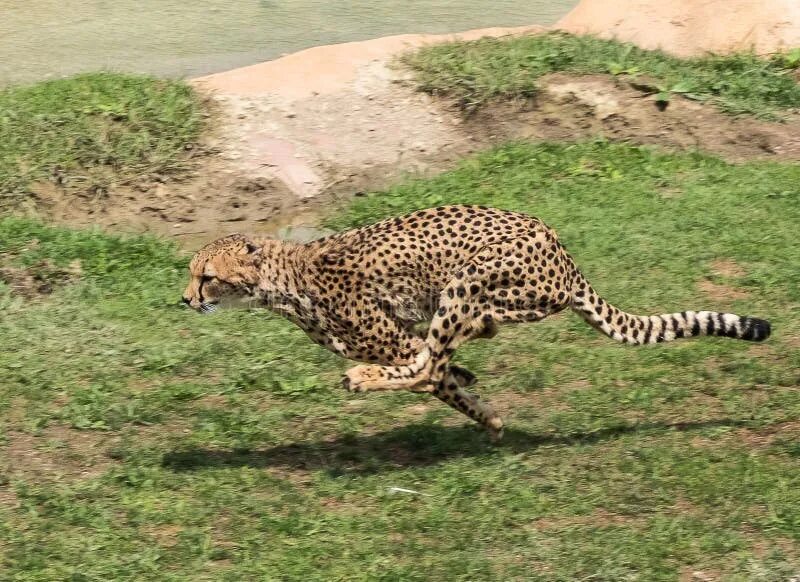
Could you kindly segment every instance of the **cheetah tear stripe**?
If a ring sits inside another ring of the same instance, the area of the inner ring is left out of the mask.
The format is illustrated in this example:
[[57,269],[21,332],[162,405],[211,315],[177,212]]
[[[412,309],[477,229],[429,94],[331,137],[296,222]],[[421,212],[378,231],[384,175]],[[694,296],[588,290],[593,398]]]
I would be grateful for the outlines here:
[[718,336],[757,342],[765,340],[771,335],[771,327],[768,321],[752,317],[709,311],[686,311],[678,313],[644,316],[627,313],[611,305],[598,295],[581,274],[577,273],[573,286],[571,307],[581,315],[589,324],[611,338],[621,342],[636,345],[666,342],[677,339],[701,336]]

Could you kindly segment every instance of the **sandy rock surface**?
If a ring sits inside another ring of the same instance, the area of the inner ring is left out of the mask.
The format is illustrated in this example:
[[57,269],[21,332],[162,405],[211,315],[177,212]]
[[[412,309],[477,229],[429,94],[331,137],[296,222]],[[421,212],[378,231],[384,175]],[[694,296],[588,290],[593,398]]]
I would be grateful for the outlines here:
[[313,197],[338,183],[383,172],[393,175],[424,170],[432,153],[439,159],[446,150],[461,151],[470,138],[460,130],[461,120],[457,112],[446,112],[427,97],[404,85],[404,74],[392,68],[392,60],[403,52],[427,43],[453,39],[466,39],[543,31],[542,27],[533,26],[512,29],[496,28],[476,30],[454,35],[399,35],[366,41],[312,48],[272,61],[196,79],[195,85],[210,93],[226,115],[215,144],[232,166],[253,177],[278,178],[299,198]]
[[556,24],[556,28],[577,34],[592,34],[634,43],[644,48],[659,49],[681,56],[695,56],[711,52],[724,53],[754,49],[760,54],[771,53],[800,46],[800,0],[787,0],[584,0]]

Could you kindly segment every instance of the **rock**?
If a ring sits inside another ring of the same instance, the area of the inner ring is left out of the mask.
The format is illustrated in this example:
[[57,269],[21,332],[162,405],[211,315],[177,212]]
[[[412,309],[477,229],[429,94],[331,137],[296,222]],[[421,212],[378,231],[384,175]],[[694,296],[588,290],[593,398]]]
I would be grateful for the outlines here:
[[793,0],[676,0],[669,2],[658,0],[584,0],[555,25],[558,29],[577,34],[591,34],[633,43],[647,49],[660,49],[679,56],[700,56],[710,52],[727,53],[754,49],[759,55],[800,47],[800,2]]

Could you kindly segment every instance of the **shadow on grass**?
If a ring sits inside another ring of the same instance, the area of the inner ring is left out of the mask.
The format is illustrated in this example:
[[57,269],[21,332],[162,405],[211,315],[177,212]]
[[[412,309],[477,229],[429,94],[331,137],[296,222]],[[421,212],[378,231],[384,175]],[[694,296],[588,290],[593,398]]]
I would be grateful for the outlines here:
[[276,446],[261,450],[219,450],[198,448],[171,452],[164,455],[162,465],[175,471],[190,471],[211,468],[246,467],[263,468],[272,467],[302,471],[322,470],[332,474],[373,473],[388,469],[433,465],[449,459],[488,456],[501,451],[528,452],[540,446],[590,444],[610,440],[627,434],[644,433],[662,433],[668,431],[692,431],[718,427],[747,426],[747,421],[725,418],[705,421],[669,423],[646,423],[634,425],[620,425],[587,432],[568,434],[534,434],[518,429],[507,429],[503,440],[499,446],[492,446],[484,433],[471,426],[458,427],[418,424],[369,435],[346,435],[330,440]]

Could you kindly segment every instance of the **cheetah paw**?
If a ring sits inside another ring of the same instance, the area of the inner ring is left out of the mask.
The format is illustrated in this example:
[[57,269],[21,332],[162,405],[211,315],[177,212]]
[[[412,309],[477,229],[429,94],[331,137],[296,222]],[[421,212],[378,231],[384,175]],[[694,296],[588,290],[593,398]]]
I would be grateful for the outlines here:
[[488,433],[489,439],[492,444],[496,444],[500,442],[504,435],[504,430],[503,421],[498,417],[494,417],[496,418],[491,419],[486,427]]

